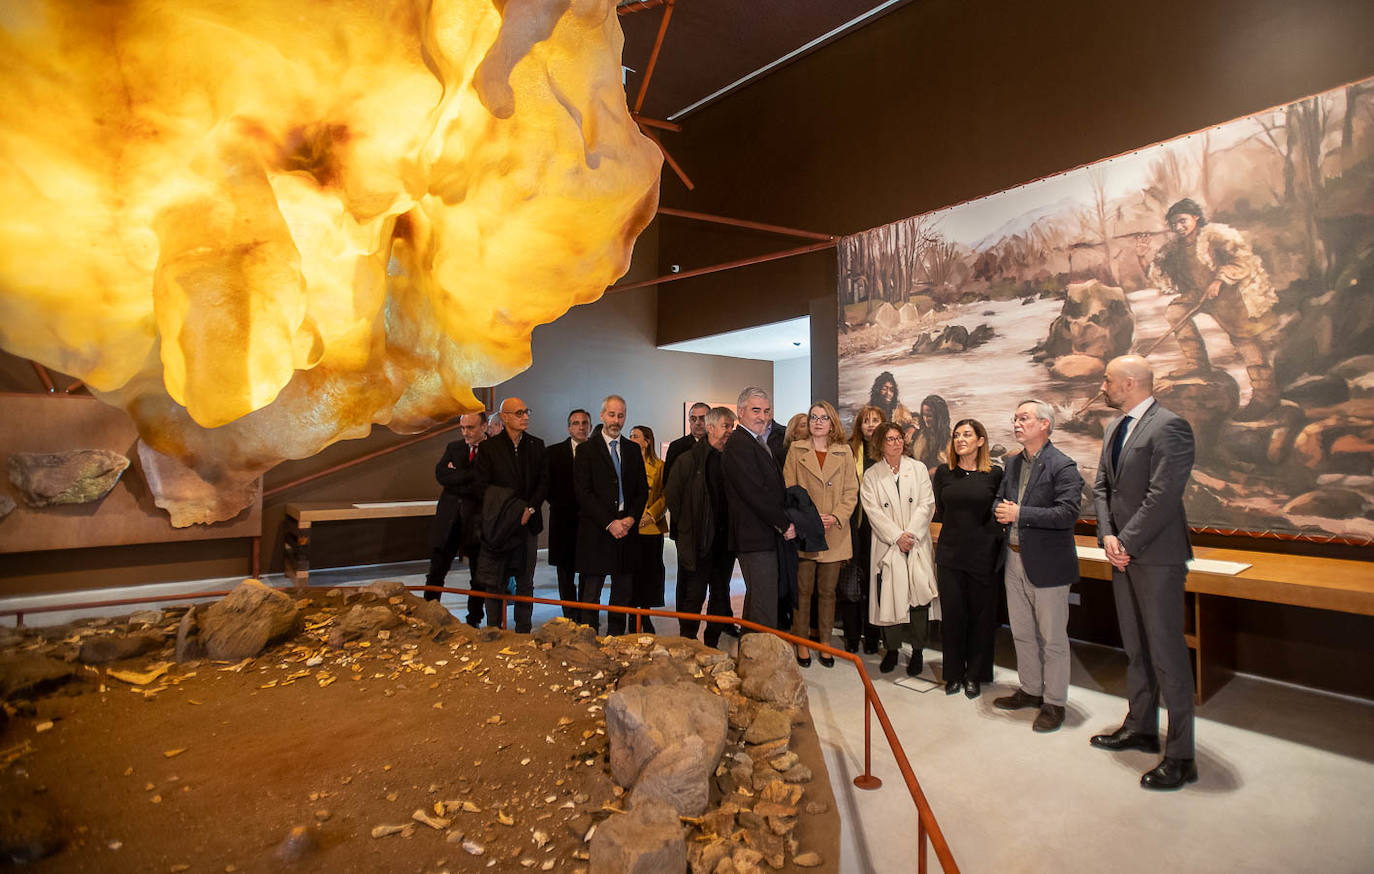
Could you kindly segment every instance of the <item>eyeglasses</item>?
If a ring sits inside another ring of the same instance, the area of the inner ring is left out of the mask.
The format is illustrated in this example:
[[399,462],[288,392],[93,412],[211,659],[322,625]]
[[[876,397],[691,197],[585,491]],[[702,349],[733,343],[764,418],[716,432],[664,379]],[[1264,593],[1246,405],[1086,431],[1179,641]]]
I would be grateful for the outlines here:
[[528,408],[524,408],[522,409],[505,411],[506,414],[513,415],[519,417],[529,417],[532,413],[532,409]]
[[1028,414],[1016,414],[1011,418],[1014,423],[1018,422],[1023,423],[1034,421],[1038,418],[1034,415]]
[[810,415],[808,419],[812,422],[828,422],[831,418],[825,414],[819,415]]

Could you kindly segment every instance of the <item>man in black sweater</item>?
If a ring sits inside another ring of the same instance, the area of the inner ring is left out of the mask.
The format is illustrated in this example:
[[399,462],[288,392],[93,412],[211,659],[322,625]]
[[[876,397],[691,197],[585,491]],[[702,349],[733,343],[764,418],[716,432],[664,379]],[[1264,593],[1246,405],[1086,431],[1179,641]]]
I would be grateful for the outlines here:
[[[542,505],[546,499],[548,488],[544,442],[527,432],[531,412],[520,398],[511,397],[502,402],[500,409],[503,430],[483,443],[477,455],[476,480],[484,495],[484,516],[489,513],[487,491],[492,485],[510,489],[525,506],[520,519],[520,535],[514,544],[501,549],[493,549],[485,543],[478,562],[477,577],[483,590],[494,593],[503,591],[505,580],[512,575],[516,578],[516,595],[532,596],[538,537],[543,525]],[[517,602],[514,608],[515,630],[519,633],[531,632],[533,604]],[[500,625],[504,614],[504,600],[485,599],[488,626]]]

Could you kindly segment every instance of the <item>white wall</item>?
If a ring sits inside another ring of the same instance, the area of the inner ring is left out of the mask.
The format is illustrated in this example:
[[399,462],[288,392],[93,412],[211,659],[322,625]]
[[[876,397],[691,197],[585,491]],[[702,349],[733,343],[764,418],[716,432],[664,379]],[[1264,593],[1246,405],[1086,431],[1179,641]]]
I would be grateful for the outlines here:
[[811,358],[808,356],[773,362],[773,402],[775,418],[784,425],[793,414],[807,411],[812,400],[811,373]]

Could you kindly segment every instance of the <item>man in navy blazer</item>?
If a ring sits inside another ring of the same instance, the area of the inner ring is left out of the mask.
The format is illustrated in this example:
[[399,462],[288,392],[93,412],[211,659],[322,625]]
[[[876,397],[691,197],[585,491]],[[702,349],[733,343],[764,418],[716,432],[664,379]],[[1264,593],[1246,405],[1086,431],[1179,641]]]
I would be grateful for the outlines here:
[[1161,695],[1169,716],[1163,761],[1140,778],[1144,788],[1174,790],[1198,779],[1194,755],[1194,682],[1184,631],[1186,563],[1192,556],[1183,499],[1194,461],[1194,437],[1189,423],[1153,400],[1153,370],[1144,358],[1130,354],[1113,360],[1106,368],[1102,389],[1110,406],[1126,414],[1106,429],[1094,490],[1099,540],[1113,566],[1113,590],[1123,644],[1129,659],[1127,674],[1128,714],[1119,730],[1091,738],[1092,745],[1111,750],[1137,749],[1158,753],[1158,711]]
[[1020,685],[1013,694],[993,700],[998,709],[1040,708],[1032,727],[1037,732],[1053,732],[1063,724],[1070,671],[1070,655],[1067,631],[1069,587],[1079,579],[1074,527],[1078,519],[1084,482],[1073,460],[1049,442],[1055,421],[1052,407],[1042,400],[1032,399],[1019,404],[1013,416],[1013,433],[1024,450],[1008,460],[994,507],[995,520],[1007,526],[1004,581],[1007,594],[1010,624],[1015,644]]
[[[611,394],[602,402],[600,415],[601,423],[575,455],[573,466],[573,481],[579,507],[576,559],[579,576],[579,602],[599,603],[606,576],[611,576],[610,605],[632,607],[634,560],[634,538],[648,499],[648,486],[640,446],[622,436],[627,410],[624,398]],[[608,634],[624,634],[627,623],[627,613],[609,612],[607,622]],[[598,612],[588,610],[581,620],[596,629],[599,624]],[[645,617],[644,630],[652,632],[652,624]]]

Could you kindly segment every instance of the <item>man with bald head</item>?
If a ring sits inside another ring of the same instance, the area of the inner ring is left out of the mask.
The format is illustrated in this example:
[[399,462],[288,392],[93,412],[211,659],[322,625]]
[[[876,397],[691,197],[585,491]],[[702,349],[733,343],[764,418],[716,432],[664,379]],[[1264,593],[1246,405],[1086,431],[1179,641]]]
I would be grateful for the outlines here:
[[1176,789],[1199,779],[1194,756],[1194,687],[1191,663],[1184,635],[1186,563],[1192,555],[1183,499],[1194,461],[1194,436],[1187,421],[1158,404],[1153,397],[1153,372],[1146,359],[1129,354],[1109,362],[1101,388],[1110,406],[1126,414],[1107,428],[1094,488],[1099,541],[1113,567],[1113,590],[1123,644],[1129,659],[1127,678],[1129,709],[1122,727],[1111,733],[1092,736],[1091,745],[1113,751],[1135,749],[1159,753],[1158,710],[1161,698],[1169,713],[1163,761],[1140,778],[1143,788]]
[[[510,490],[506,500],[515,500],[522,504],[516,534],[496,548],[489,542],[483,544],[477,567],[477,577],[482,589],[488,592],[502,592],[507,578],[516,577],[516,595],[532,596],[538,537],[543,525],[542,508],[548,489],[544,441],[527,432],[532,412],[521,399],[512,396],[500,405],[501,431],[485,441],[477,454],[476,479],[483,493],[483,523],[496,511],[494,487]],[[516,602],[514,609],[515,631],[525,634],[531,630],[533,604]],[[485,602],[488,626],[499,625],[504,615],[505,601],[488,598]]]

